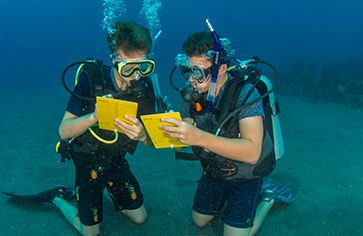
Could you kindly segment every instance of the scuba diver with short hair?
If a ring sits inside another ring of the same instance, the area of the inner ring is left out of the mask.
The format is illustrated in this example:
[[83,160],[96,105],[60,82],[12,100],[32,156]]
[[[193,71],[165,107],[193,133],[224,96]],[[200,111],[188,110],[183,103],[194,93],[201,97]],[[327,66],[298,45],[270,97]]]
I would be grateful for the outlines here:
[[[67,186],[57,186],[53,189],[30,196],[24,196],[11,193],[3,193],[15,198],[51,203],[58,207],[70,223],[83,235],[100,235],[100,224],[103,218],[103,191],[106,189],[114,205],[116,211],[120,211],[134,223],[141,224],[145,222],[147,215],[144,205],[143,195],[139,183],[131,171],[125,157],[127,153],[134,154],[138,140],[146,145],[150,144],[148,136],[142,124],[139,120],[140,115],[155,113],[155,98],[153,86],[149,77],[154,71],[155,63],[149,56],[152,46],[152,40],[149,30],[136,22],[128,20],[124,20],[114,23],[114,31],[108,35],[108,43],[112,52],[112,61],[113,67],[103,65],[101,61],[90,60],[74,63],[67,68],[63,74],[63,78],[68,69],[75,65],[79,65],[75,88],[72,90],[65,88],[72,94],[68,102],[65,113],[59,128],[59,134],[63,140],[58,144],[57,149],[63,159],[72,159],[75,167],[75,188]],[[115,126],[123,132],[103,130],[98,127],[98,115],[96,103],[96,96],[103,96],[135,102],[139,103],[137,117],[124,116],[128,123],[115,118]],[[70,203],[73,199],[77,201],[77,208]]]
[[[182,112],[183,121],[165,117],[161,121],[173,124],[159,127],[168,135],[192,147],[193,153],[184,153],[180,150],[176,150],[176,158],[187,160],[200,160],[203,171],[194,196],[192,217],[195,224],[200,227],[204,227],[216,217],[223,210],[224,236],[241,235],[254,235],[275,200],[279,200],[287,202],[295,198],[288,190],[272,184],[263,185],[262,178],[270,174],[275,166],[275,159],[280,157],[284,153],[282,140],[277,140],[280,127],[274,127],[277,131],[269,132],[272,125],[277,125],[276,121],[268,127],[267,120],[271,121],[272,114],[277,115],[279,111],[268,108],[279,104],[271,99],[272,90],[266,89],[261,73],[255,67],[257,59],[243,62],[232,57],[228,39],[220,39],[207,19],[210,32],[199,32],[189,35],[183,44],[183,50],[185,54],[179,54],[176,59],[176,64],[170,76],[171,85],[180,92],[183,99]],[[173,80],[174,72],[178,68],[187,83],[187,88],[178,88]],[[232,66],[232,60],[237,61],[237,66]],[[265,89],[262,95],[261,84]],[[280,151],[276,146],[280,145]],[[265,103],[268,98],[270,102]]]

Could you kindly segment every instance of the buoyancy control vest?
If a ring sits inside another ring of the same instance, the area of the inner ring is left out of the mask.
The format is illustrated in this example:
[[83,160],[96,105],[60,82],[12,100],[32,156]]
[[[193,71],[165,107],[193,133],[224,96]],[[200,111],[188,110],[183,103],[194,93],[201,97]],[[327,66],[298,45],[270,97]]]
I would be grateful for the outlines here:
[[[101,63],[83,64],[79,76],[84,76],[88,79],[89,89],[89,99],[82,99],[82,113],[88,114],[94,111],[95,107],[96,97],[110,94],[115,98],[139,103],[137,117],[141,115],[155,113],[155,97],[152,83],[149,77],[144,77],[134,83],[124,91],[116,91],[111,77],[106,77],[111,75],[112,68]],[[127,152],[131,154],[135,153],[136,147],[138,142],[130,139],[125,134],[119,133],[117,141],[111,144],[101,142],[94,137],[88,129],[86,132],[79,136],[70,140],[61,142],[64,146],[59,148],[66,151],[60,154],[66,156],[66,160],[75,155],[95,155],[99,154],[111,157],[123,155]],[[98,136],[106,140],[111,140],[115,138],[115,132],[99,129],[98,125],[94,125],[91,129]]]
[[[265,114],[263,123],[264,127],[264,134],[261,152],[259,160],[254,164],[232,160],[217,154],[196,146],[192,148],[194,153],[200,160],[205,174],[215,177],[222,178],[229,180],[245,180],[259,178],[269,175],[275,169],[276,160],[283,155],[284,151],[280,126],[278,120],[278,115],[280,111],[277,100],[275,100],[271,85],[267,77],[259,74],[255,76],[245,76],[241,70],[237,72],[231,73],[234,79],[228,79],[224,86],[224,90],[215,107],[213,113],[220,129],[209,130],[207,131],[213,133],[217,132],[217,135],[229,138],[239,138],[239,125],[238,112],[258,102],[262,101]],[[238,98],[243,87],[248,84],[253,84],[251,89],[244,100],[242,107],[236,108],[237,104]],[[255,87],[262,96],[258,99],[246,102]],[[190,110],[191,118],[195,119],[198,115],[198,112],[195,112],[195,104],[190,104]]]

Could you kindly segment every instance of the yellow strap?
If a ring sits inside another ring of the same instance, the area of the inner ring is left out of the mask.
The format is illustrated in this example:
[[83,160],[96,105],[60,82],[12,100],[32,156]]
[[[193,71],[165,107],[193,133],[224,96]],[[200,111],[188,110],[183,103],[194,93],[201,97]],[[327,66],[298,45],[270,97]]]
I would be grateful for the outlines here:
[[232,66],[228,68],[227,67],[227,71],[230,71],[238,67],[239,66],[234,65],[236,66]]
[[89,131],[97,140],[106,144],[111,144],[115,143],[118,139],[119,135],[118,137],[118,133],[117,130],[114,130],[115,136],[116,137],[112,140],[106,140],[97,135],[91,128],[88,128]]
[[76,73],[75,80],[75,85],[77,85],[79,77],[79,74],[81,70],[85,64],[81,64],[78,68]]
[[59,147],[61,143],[62,142],[58,141],[55,148],[56,152],[57,153],[58,153]]
[[[118,139],[118,134],[117,130],[114,131],[115,135],[115,138],[112,140],[106,140],[97,135],[91,128],[88,128],[89,131],[97,140],[106,144],[111,144],[115,143]],[[75,85],[77,85],[79,77],[80,72],[85,64],[85,62],[78,67],[75,77]],[[59,146],[55,147],[58,148],[58,147]]]

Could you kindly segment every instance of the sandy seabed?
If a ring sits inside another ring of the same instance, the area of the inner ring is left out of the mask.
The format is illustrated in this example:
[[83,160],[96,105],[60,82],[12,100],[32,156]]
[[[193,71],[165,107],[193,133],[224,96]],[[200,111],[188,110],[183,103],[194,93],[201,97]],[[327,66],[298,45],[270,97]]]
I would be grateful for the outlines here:
[[[280,183],[288,184],[302,193],[292,205],[272,208],[258,235],[363,235],[363,170],[363,109],[349,107],[342,105],[318,103],[308,103],[292,97],[280,97],[282,112],[281,119],[286,149],[286,155],[278,161],[277,169],[267,178]],[[55,144],[58,139],[58,126],[64,111],[66,96],[47,93],[19,92],[12,95],[11,100],[5,90],[0,96],[0,121],[3,126],[0,138],[0,170],[1,191],[15,191],[19,193],[35,193],[52,187],[57,184],[73,184],[74,172],[72,162],[60,163],[58,155],[54,151]],[[171,235],[175,236],[192,235],[221,235],[223,223],[218,219],[204,229],[198,229],[191,223],[191,207],[197,179],[200,175],[199,162],[175,161],[172,150],[157,150],[139,145],[136,155],[128,157],[130,165],[142,188],[149,217],[144,225],[136,225],[114,211],[111,202],[104,200],[104,221],[101,228],[106,235]],[[0,194],[0,216],[2,220],[0,228],[0,235],[78,235],[54,206],[25,203],[11,200]]]

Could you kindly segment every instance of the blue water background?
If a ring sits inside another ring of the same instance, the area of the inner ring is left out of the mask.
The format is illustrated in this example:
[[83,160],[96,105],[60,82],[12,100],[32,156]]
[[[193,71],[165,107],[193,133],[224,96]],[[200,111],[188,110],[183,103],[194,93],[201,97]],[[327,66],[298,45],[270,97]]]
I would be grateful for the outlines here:
[[[288,68],[298,58],[312,58],[320,63],[328,61],[340,61],[346,58],[363,57],[363,37],[362,24],[363,2],[358,0],[336,1],[254,1],[233,0],[229,1],[163,1],[163,7],[160,12],[160,18],[163,31],[155,47],[155,57],[157,61],[157,71],[161,81],[166,80],[174,62],[175,54],[181,52],[181,45],[186,36],[194,31],[207,30],[205,18],[209,17],[219,35],[229,37],[240,58],[248,58],[256,55],[271,62],[280,69]],[[0,7],[0,62],[2,88],[14,83],[20,88],[32,89],[41,87],[49,89],[60,88],[60,75],[65,66],[72,62],[90,57],[99,58],[109,64],[108,55],[109,51],[105,42],[105,33],[101,29],[100,25],[103,18],[102,1],[54,1],[37,0],[33,1],[2,1]],[[127,8],[127,17],[145,24],[145,20],[138,15],[142,4],[141,0],[125,1]],[[162,83],[162,90],[170,90],[168,83]]]

